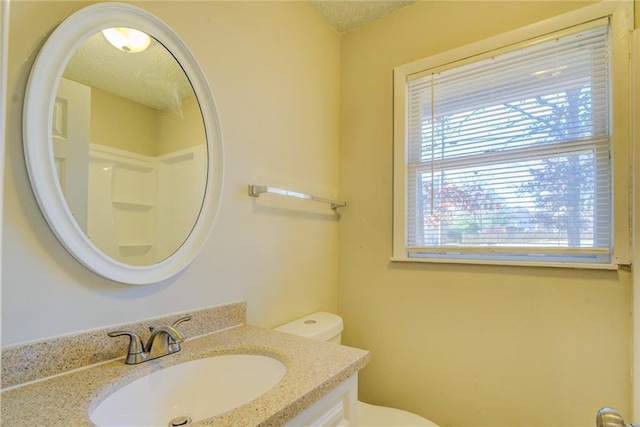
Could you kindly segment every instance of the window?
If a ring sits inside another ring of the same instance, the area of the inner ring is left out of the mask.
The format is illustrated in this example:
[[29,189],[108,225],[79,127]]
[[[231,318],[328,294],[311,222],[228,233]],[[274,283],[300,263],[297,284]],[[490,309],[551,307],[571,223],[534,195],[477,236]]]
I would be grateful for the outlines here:
[[[476,55],[421,69],[396,71],[396,90],[401,87],[403,104],[401,121],[403,133],[396,140],[396,155],[401,152],[401,165],[396,157],[395,190],[403,193],[396,201],[396,237],[401,232],[402,243],[396,246],[396,257],[410,259],[488,261],[608,265],[621,260],[614,257],[614,207],[628,210],[628,202],[614,205],[614,151],[612,112],[612,56],[610,16]],[[615,177],[628,180],[628,174],[616,171]],[[615,142],[621,146],[629,143],[628,139]]]

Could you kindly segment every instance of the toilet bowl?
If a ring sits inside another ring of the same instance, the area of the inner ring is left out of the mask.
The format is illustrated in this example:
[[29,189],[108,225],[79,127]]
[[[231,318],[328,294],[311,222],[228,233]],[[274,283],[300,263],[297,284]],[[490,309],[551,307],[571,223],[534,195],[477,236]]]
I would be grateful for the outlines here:
[[[334,314],[323,312],[317,312],[277,327],[275,330],[309,338],[340,344],[343,327],[343,322],[341,317]],[[422,417],[412,413],[398,409],[368,404],[363,402],[358,402],[357,410],[358,412],[358,425],[362,427],[376,426],[399,427],[409,426],[424,427],[438,427],[437,425]]]

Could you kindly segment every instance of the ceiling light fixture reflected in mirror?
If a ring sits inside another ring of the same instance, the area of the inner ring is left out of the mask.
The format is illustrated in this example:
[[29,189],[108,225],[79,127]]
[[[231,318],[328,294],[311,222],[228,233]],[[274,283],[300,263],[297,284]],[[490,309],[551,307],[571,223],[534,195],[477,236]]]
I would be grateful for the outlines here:
[[102,31],[103,34],[110,44],[119,49],[127,53],[138,53],[143,51],[150,45],[150,37],[145,33],[135,29],[123,27],[116,28],[109,28]]

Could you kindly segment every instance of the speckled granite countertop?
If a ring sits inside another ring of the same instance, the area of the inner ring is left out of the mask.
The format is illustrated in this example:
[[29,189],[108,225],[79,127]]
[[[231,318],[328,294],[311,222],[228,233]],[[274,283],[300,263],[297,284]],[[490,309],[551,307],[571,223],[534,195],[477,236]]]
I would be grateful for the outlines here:
[[237,353],[269,355],[278,359],[286,365],[288,371],[283,378],[274,388],[255,400],[230,411],[209,419],[196,422],[192,425],[239,426],[279,426],[284,424],[367,364],[369,360],[369,352],[362,350],[308,339],[247,325],[241,325],[229,329],[202,336],[185,341],[181,352],[137,365],[126,365],[122,359],[96,365],[3,391],[1,395],[1,420],[2,425],[57,426],[75,426],[92,425],[88,415],[93,408],[115,390],[141,377],[166,367],[188,361],[216,355]]

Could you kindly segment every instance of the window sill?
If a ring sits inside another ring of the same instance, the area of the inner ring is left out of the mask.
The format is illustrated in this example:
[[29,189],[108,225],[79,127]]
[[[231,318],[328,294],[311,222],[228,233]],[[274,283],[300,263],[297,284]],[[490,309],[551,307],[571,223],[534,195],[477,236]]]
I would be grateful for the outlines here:
[[440,264],[461,264],[480,265],[503,266],[530,267],[557,268],[579,269],[596,270],[607,270],[611,271],[620,270],[628,270],[630,266],[618,264],[565,263],[547,263],[535,262],[513,261],[489,260],[472,260],[450,259],[407,258],[403,257],[392,257],[390,262],[410,262]]

